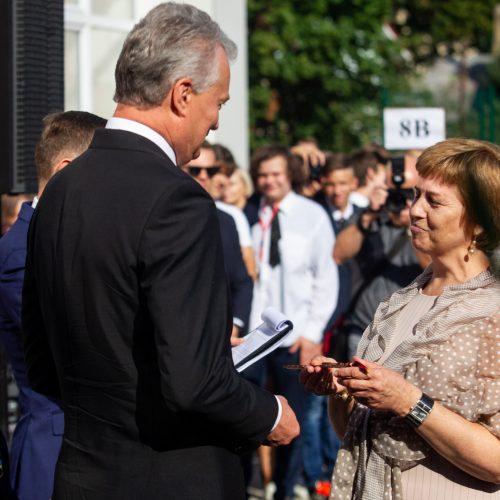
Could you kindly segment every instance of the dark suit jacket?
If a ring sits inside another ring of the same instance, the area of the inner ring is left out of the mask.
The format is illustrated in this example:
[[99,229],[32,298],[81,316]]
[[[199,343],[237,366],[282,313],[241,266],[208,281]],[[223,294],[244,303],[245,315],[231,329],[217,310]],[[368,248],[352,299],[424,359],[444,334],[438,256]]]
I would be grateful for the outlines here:
[[21,335],[21,297],[26,257],[26,248],[28,229],[33,212],[30,202],[23,204],[17,220],[11,228],[0,240],[0,340],[4,347],[11,365],[19,391],[20,419],[16,426],[11,443],[11,484],[20,500],[45,500],[51,497],[56,462],[60,451],[64,426],[64,417],[60,403],[37,393],[29,387],[24,360]]
[[259,211],[260,203],[262,195],[258,192],[254,192],[248,199],[243,211],[246,216],[250,226],[251,227],[258,222],[259,218]]
[[0,498],[3,500],[17,500],[12,491],[9,478],[9,455],[6,441],[2,432],[0,430]]
[[50,180],[30,225],[26,274],[23,295],[23,325],[28,373],[34,388],[48,395],[62,396],[65,412],[65,435],[56,473],[54,499],[244,499],[244,490],[238,453],[261,444],[277,417],[277,403],[274,396],[243,380],[236,372],[231,358],[229,338],[232,324],[216,211],[212,199],[196,182],[171,163],[163,151],[147,139],[126,131],[97,130],[89,150]]
[[220,229],[221,239],[224,258],[224,265],[229,288],[231,293],[231,297],[233,316],[240,319],[244,323],[243,334],[248,326],[252,298],[253,284],[244,264],[237,231],[236,226],[232,217],[221,210],[217,209],[217,213]]

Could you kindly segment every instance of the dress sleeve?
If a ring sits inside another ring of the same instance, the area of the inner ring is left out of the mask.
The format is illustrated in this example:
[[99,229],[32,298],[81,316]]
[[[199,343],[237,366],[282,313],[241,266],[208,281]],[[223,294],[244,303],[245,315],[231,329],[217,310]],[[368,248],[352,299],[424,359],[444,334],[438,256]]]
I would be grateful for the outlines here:
[[500,312],[484,321],[484,324],[479,326],[480,336],[478,354],[478,362],[476,372],[476,376],[480,384],[482,391],[480,404],[478,410],[478,422],[485,426],[491,432],[495,435],[500,438]]

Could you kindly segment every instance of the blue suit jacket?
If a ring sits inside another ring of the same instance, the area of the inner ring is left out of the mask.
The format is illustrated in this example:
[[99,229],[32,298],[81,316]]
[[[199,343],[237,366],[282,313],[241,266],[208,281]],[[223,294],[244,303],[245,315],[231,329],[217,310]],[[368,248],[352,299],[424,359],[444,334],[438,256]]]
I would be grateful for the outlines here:
[[12,487],[20,500],[48,500],[52,495],[55,466],[61,445],[64,426],[64,416],[59,403],[31,390],[28,383],[24,359],[21,332],[21,298],[25,267],[27,236],[29,224],[33,211],[30,203],[24,203],[16,222],[5,236],[0,239],[0,339],[3,344],[12,367],[19,390],[19,400],[21,415],[12,438],[10,472]]
[[15,500],[13,493],[10,486],[9,475],[9,461],[7,444],[3,434],[0,430],[0,498],[7,500]]

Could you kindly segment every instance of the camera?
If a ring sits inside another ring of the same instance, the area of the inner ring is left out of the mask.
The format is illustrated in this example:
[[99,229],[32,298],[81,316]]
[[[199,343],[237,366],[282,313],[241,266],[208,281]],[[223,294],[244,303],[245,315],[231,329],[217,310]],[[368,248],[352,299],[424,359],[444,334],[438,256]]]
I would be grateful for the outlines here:
[[395,187],[388,190],[388,196],[385,205],[386,210],[393,213],[400,213],[407,205],[407,200],[412,199],[413,197],[413,189],[405,189],[401,187],[404,183],[405,179],[404,168],[404,157],[400,156],[396,157],[391,157],[392,174],[391,179]]
[[321,178],[323,170],[322,166],[318,164],[309,164],[309,181],[319,181]]

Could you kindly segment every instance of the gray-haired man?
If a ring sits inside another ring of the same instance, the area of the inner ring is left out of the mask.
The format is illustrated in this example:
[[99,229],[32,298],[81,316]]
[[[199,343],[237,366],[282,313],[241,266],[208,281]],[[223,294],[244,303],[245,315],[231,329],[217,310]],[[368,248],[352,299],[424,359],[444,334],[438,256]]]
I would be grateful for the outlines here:
[[26,360],[34,389],[63,399],[66,422],[64,440],[56,474],[54,499],[243,499],[244,489],[238,454],[267,440],[276,445],[288,443],[300,431],[295,416],[284,398],[277,398],[243,380],[234,370],[230,353],[231,314],[226,287],[216,212],[209,194],[177,167],[195,158],[208,131],[217,128],[220,107],[229,99],[229,61],[235,54],[235,46],[206,14],[188,5],[165,3],[152,10],[129,34],[116,67],[116,111],[105,130],[98,131],[88,151],[49,183],[34,215],[30,231],[23,309]]

